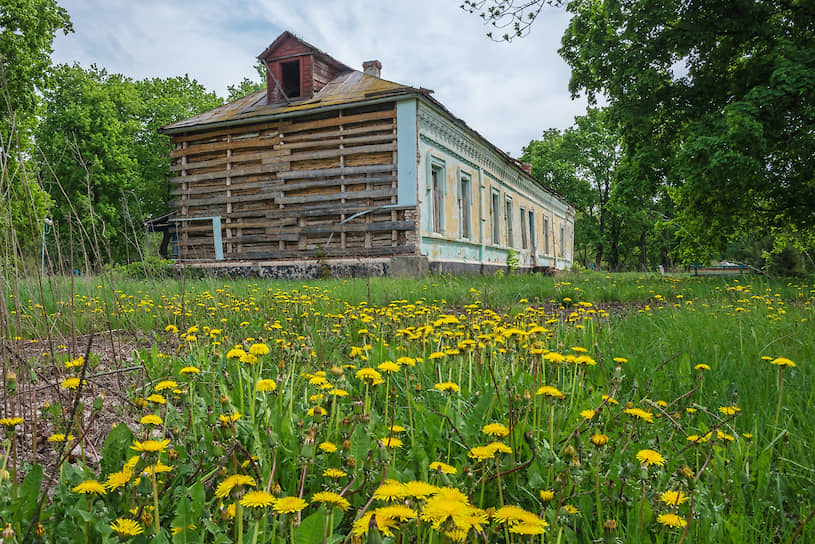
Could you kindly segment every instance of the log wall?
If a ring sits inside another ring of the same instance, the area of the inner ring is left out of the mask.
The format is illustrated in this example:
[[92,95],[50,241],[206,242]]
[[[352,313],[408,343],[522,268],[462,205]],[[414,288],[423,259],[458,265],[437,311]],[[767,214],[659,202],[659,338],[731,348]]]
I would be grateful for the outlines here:
[[415,206],[397,208],[396,111],[393,103],[359,109],[345,109],[313,116],[173,135],[172,169],[178,175],[170,181],[171,205],[177,209],[178,259],[214,259],[212,224],[208,221],[187,221],[188,218],[217,216],[221,218],[224,259],[280,259],[384,256],[414,254],[416,237]]

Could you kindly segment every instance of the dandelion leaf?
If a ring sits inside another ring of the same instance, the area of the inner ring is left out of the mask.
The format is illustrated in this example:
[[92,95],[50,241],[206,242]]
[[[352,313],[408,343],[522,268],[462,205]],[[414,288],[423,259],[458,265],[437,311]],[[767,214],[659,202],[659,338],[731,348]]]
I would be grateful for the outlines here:
[[[326,514],[324,508],[320,508],[315,512],[305,518],[295,531],[294,540],[295,544],[311,544],[317,542],[323,542],[326,525]],[[342,517],[336,515],[334,517]]]
[[129,448],[135,438],[128,425],[121,423],[110,431],[105,441],[102,453],[101,467],[104,474],[109,474],[118,471],[126,460],[130,452]]

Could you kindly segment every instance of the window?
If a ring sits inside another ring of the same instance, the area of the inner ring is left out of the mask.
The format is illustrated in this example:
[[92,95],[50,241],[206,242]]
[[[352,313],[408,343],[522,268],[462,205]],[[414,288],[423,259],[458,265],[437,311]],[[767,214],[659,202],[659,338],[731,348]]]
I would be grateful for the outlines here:
[[282,84],[283,91],[288,98],[295,98],[301,96],[300,60],[292,60],[294,61],[284,62],[280,63]]
[[460,236],[468,240],[472,235],[471,223],[472,211],[472,188],[471,177],[465,173],[461,173],[459,181],[459,208],[460,230]]
[[511,248],[514,244],[513,229],[512,204],[512,200],[510,197],[506,197],[505,204],[505,221],[506,225],[507,241],[506,245]]
[[543,230],[543,251],[545,255],[549,255],[549,235],[548,237],[549,229],[549,217],[544,215]]
[[528,249],[527,224],[527,216],[526,211],[522,206],[520,209],[520,214],[521,224],[520,222],[521,233],[522,249]]
[[500,245],[501,232],[500,225],[500,195],[497,191],[493,191],[491,195],[491,204],[492,226],[492,242],[496,245]]
[[443,233],[443,228],[444,192],[445,172],[443,163],[434,161],[431,166],[431,178],[430,182],[431,200],[431,230],[435,233]]
[[565,248],[565,227],[562,223],[560,226],[560,253],[561,257],[566,255]]
[[534,223],[534,214],[533,210],[528,210],[528,222],[529,236],[530,246],[534,252],[536,248],[535,232]]

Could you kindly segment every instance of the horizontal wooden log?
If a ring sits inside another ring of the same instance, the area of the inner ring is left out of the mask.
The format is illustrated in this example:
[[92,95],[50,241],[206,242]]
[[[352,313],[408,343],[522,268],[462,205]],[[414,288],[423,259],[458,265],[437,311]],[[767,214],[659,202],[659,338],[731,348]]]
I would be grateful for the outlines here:
[[202,130],[186,132],[181,134],[176,134],[172,135],[173,142],[194,142],[209,139],[215,137],[220,137],[237,134],[263,131],[276,128],[281,124],[279,120],[270,122],[257,123],[249,125],[243,125],[236,127],[217,130]]
[[352,114],[328,118],[314,121],[294,122],[286,129],[286,134],[289,134],[333,126],[360,123],[373,120],[392,119],[396,116],[395,108],[391,107],[390,109],[358,114]]
[[237,182],[227,186],[223,183],[216,185],[203,187],[195,185],[189,187],[185,190],[177,188],[169,192],[170,196],[187,195],[196,195],[214,193],[224,193],[228,190],[235,192],[253,189],[266,188],[278,191],[282,186],[282,182],[274,180],[262,180],[251,182]]
[[386,122],[373,123],[358,127],[347,128],[343,127],[335,130],[326,130],[294,134],[284,134],[283,145],[287,145],[293,142],[300,142],[317,141],[329,138],[341,136],[345,138],[353,137],[357,135],[363,135],[358,137],[363,138],[370,134],[379,133],[383,136],[388,132],[392,134],[395,124],[392,119]]
[[319,193],[299,196],[289,197],[282,196],[277,198],[276,202],[283,205],[292,204],[302,204],[319,202],[347,200],[355,200],[373,198],[380,198],[396,196],[396,188],[389,188],[387,189],[364,191],[351,191],[328,193]]
[[182,206],[193,207],[197,207],[222,204],[229,202],[233,203],[248,202],[266,200],[273,200],[280,193],[273,192],[248,195],[233,195],[229,197],[225,196],[202,199],[192,199],[184,198],[171,201],[167,204],[171,207],[178,207]]
[[225,179],[227,176],[232,177],[238,177],[257,174],[274,173],[277,171],[277,164],[270,163],[261,165],[238,168],[234,168],[230,170],[222,169],[215,171],[200,174],[186,175],[180,175],[170,179],[170,183],[176,184],[187,183],[219,179]]
[[337,147],[341,144],[349,146],[380,143],[393,142],[394,137],[391,131],[387,133],[371,135],[367,136],[353,137],[316,138],[312,140],[295,142],[287,142],[279,146],[280,149],[290,149],[294,150],[299,149],[319,147],[333,148]]
[[266,158],[284,156],[291,152],[282,146],[275,146],[274,149],[270,148],[266,150],[255,152],[233,153],[231,157],[227,157],[225,151],[220,158],[196,162],[189,162],[185,165],[180,164],[175,164],[170,167],[170,170],[175,172],[183,170],[192,170],[217,166],[226,167],[227,164],[238,164],[253,161],[257,161]]
[[215,142],[206,144],[192,145],[185,148],[181,148],[171,151],[170,158],[174,158],[211,152],[216,151],[224,151],[228,149],[241,149],[261,147],[270,147],[279,142],[279,133],[272,136],[262,136],[244,140]]
[[344,178],[316,179],[303,182],[289,183],[276,185],[274,189],[284,192],[308,189],[311,188],[337,186],[338,188],[342,185],[349,186],[361,184],[376,183],[391,183],[397,180],[396,176],[390,175],[385,176],[375,176],[364,178],[360,177]]
[[[365,153],[372,153],[394,151],[396,148],[394,143],[381,144],[360,146],[303,152],[291,153],[287,158],[288,161],[293,162],[338,157],[343,155],[347,155]],[[268,161],[264,159],[263,161],[264,165]]]
[[278,172],[278,179],[306,179],[345,175],[348,176],[359,174],[390,172],[396,170],[396,165],[392,163],[388,164],[359,166],[355,167],[341,167],[321,169],[296,171]]
[[285,260],[324,257],[347,258],[351,259],[361,257],[389,256],[415,253],[414,246],[398,245],[392,246],[350,248],[332,247],[296,250],[270,251],[258,251],[246,250],[238,254],[240,258],[254,259]]

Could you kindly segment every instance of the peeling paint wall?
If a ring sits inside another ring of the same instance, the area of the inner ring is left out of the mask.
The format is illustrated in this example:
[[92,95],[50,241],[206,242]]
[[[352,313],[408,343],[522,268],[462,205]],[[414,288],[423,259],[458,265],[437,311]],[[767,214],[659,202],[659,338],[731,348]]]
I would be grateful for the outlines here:
[[[417,110],[418,132],[418,189],[420,253],[430,261],[479,265],[505,266],[512,251],[516,253],[519,268],[544,267],[562,269],[572,266],[573,256],[574,209],[561,198],[546,190],[493,150],[429,105],[420,101]],[[435,195],[432,181],[434,169],[441,183],[441,195]],[[492,195],[498,196],[498,217],[493,212]],[[433,203],[441,203],[441,213],[434,219]],[[511,224],[507,222],[507,202],[511,203]],[[493,229],[497,222],[499,240],[493,241]],[[462,208],[469,208],[469,230],[464,225],[467,214]],[[526,248],[523,247],[522,226],[526,231]],[[529,212],[532,212],[533,228],[530,233]],[[470,198],[462,193],[468,186]],[[544,242],[548,236],[548,252]],[[522,222],[521,208],[526,216]],[[548,225],[548,232],[544,232],[544,225]]]

